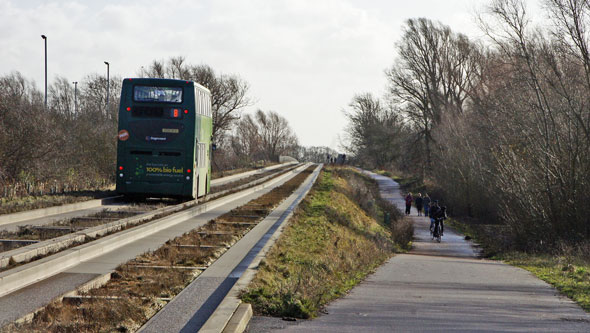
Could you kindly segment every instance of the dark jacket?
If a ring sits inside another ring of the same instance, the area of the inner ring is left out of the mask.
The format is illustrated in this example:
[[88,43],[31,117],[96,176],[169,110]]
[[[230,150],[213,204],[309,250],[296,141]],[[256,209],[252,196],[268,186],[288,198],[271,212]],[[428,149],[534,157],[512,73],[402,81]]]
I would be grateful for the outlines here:
[[413,200],[413,199],[411,195],[407,195],[405,198],[405,201],[406,205],[411,205],[411,204]]
[[420,209],[423,205],[423,199],[422,197],[418,197],[415,199],[415,203],[416,207],[420,207]]
[[443,207],[439,208],[434,216],[434,218],[439,219],[445,219],[446,217],[446,207]]
[[441,210],[439,206],[433,206],[435,205],[431,206],[429,213],[429,217],[432,218],[436,218],[440,211]]

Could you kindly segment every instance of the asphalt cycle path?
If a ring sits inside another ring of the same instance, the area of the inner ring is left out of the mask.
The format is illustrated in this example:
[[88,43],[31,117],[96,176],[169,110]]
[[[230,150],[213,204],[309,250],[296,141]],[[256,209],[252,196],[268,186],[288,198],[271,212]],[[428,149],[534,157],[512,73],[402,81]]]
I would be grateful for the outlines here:
[[[430,221],[425,217],[418,217],[416,211],[412,210],[411,218],[415,227],[413,247],[409,253],[397,255],[388,261],[347,295],[329,305],[326,314],[312,320],[288,322],[277,319],[254,317],[249,328],[249,332],[422,332],[427,331],[482,332],[590,332],[590,316],[577,305],[552,287],[526,271],[497,261],[478,259],[478,249],[450,228],[446,228],[441,244],[432,239],[429,230]],[[378,182],[382,195],[404,211],[405,203],[400,192],[399,185],[390,178],[366,172]]]

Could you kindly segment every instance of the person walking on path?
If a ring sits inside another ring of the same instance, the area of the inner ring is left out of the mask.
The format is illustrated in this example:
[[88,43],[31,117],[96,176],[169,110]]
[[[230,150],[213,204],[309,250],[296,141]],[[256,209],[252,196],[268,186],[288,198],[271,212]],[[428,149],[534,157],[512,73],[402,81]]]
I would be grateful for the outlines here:
[[406,215],[410,215],[411,206],[413,199],[412,194],[410,191],[405,198],[406,209],[405,213]]
[[418,216],[421,216],[422,214],[423,203],[423,199],[421,193],[418,193],[417,197],[415,199],[415,204],[418,214]]
[[427,193],[424,194],[423,200],[424,216],[429,216],[429,212],[430,208],[431,200]]

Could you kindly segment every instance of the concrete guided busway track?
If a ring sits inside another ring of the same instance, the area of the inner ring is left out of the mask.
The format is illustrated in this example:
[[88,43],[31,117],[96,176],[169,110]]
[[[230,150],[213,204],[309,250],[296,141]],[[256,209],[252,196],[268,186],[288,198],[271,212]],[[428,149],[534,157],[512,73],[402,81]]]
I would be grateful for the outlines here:
[[[49,224],[55,221],[71,218],[86,216],[100,211],[104,209],[117,209],[125,204],[116,202],[122,196],[116,196],[107,198],[90,200],[81,202],[14,213],[0,215],[0,230],[12,231],[17,230],[20,226],[31,225],[44,225]],[[296,164],[293,162],[271,165],[265,168],[250,171],[211,180],[211,189],[233,183],[252,176]]]
[[286,181],[306,167],[302,166],[283,175],[249,189],[220,198],[152,222],[111,235],[81,246],[66,250],[43,259],[20,266],[0,274],[0,308],[7,310],[0,313],[0,325],[3,325],[35,310],[76,287],[111,271],[120,264],[140,254],[157,248],[171,238],[203,225],[208,221],[267,192]]

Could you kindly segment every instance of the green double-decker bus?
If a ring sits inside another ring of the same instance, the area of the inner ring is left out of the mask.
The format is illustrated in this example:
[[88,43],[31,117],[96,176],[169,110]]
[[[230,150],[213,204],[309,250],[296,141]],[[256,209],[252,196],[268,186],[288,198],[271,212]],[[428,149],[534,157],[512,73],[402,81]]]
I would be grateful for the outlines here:
[[210,190],[212,118],[210,90],[192,81],[145,78],[128,78],[123,80],[119,113],[116,188],[117,193],[130,196],[151,197],[171,197],[196,198],[206,195]]

